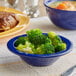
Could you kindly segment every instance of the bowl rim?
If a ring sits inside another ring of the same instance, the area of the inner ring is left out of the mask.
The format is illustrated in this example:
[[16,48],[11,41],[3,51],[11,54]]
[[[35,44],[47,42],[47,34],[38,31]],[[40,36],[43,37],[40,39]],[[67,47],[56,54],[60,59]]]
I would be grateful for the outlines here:
[[[66,54],[70,52],[71,52],[73,44],[72,43],[70,40],[60,35],[58,36],[64,41],[66,41],[64,42],[68,45],[67,46],[66,50],[61,51],[56,53],[50,54],[30,54],[18,51],[14,46],[14,42],[20,37],[24,37],[28,35],[26,34],[22,34],[24,35],[17,36],[11,39],[7,42],[7,48],[12,52],[17,55],[22,56],[26,56],[35,57],[44,58],[48,58],[52,57],[50,58],[54,57],[58,57]],[[47,33],[42,33],[45,35],[47,35]],[[10,47],[10,45],[11,45],[11,46]]]
[[43,2],[44,6],[50,9],[51,9],[64,12],[75,12],[76,14],[76,11],[72,11],[68,10],[69,11],[65,10],[62,10],[53,8],[48,6],[46,3],[48,0],[44,0]]

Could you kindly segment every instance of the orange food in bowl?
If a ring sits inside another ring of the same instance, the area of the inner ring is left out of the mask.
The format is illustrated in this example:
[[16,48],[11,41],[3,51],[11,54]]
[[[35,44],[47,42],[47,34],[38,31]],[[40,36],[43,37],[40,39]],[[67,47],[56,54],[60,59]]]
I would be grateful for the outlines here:
[[65,6],[67,5],[62,3],[60,4],[55,8],[60,9],[67,9],[69,7]]

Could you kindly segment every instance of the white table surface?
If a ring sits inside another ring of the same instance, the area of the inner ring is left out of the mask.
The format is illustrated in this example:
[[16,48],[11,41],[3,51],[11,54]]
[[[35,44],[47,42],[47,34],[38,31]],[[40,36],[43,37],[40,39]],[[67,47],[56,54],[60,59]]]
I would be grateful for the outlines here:
[[[62,73],[74,65],[76,65],[76,30],[66,30],[59,28],[52,24],[48,18],[46,17],[41,17],[39,18],[34,18],[30,20],[30,24],[28,29],[27,30],[37,28],[39,28],[44,32],[54,31],[59,34],[64,36],[65,37],[70,39],[73,43],[73,48],[72,52],[59,58],[55,63],[49,66],[43,67],[35,67],[31,66],[24,62],[16,55],[10,52],[9,51],[7,48],[6,44],[9,39],[8,37],[8,39],[4,38],[5,39],[0,39],[0,76],[60,76],[61,74]],[[23,30],[21,33],[22,34],[24,34],[26,30]]]

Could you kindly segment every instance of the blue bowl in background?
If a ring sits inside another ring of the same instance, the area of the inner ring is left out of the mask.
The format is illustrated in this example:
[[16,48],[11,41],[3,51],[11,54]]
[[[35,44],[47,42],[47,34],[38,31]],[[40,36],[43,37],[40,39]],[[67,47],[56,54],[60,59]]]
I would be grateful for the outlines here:
[[[50,2],[50,4],[56,1],[67,1],[65,0],[44,0],[44,4],[46,8],[47,13],[51,21],[57,26],[65,29],[74,30],[76,29],[76,11],[71,11],[61,10],[49,7],[48,5]],[[76,0],[67,0],[70,1],[76,1]]]
[[[63,50],[63,51],[51,54],[41,54],[43,55],[37,54],[29,54],[22,52],[21,52],[15,48],[14,44],[16,40],[20,37],[28,36],[26,34],[24,35],[22,35],[15,37],[8,41],[7,46],[10,51],[15,54],[19,56],[20,56],[20,58],[29,64],[35,66],[46,66],[51,64],[55,62],[59,57],[64,55],[70,52],[72,48],[72,44],[71,41],[66,38],[62,36],[59,37],[65,42],[67,46],[66,50]],[[46,33],[42,33],[46,35],[48,34]]]

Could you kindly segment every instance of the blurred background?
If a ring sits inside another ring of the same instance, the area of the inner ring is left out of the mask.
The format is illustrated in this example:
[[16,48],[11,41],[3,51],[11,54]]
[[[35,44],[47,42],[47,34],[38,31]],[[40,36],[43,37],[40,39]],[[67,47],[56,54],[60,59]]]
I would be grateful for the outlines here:
[[45,9],[43,3],[44,0],[0,0],[0,6],[3,6],[13,8],[21,11],[27,14],[32,18],[37,17],[41,17],[46,15]]

